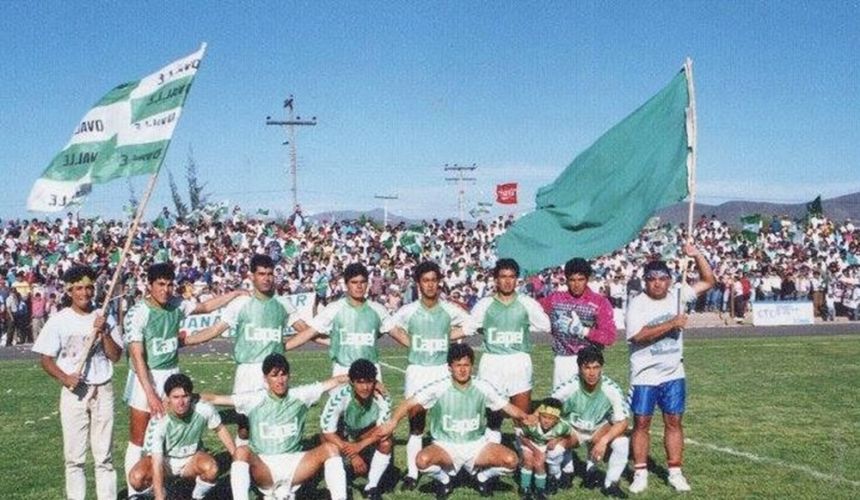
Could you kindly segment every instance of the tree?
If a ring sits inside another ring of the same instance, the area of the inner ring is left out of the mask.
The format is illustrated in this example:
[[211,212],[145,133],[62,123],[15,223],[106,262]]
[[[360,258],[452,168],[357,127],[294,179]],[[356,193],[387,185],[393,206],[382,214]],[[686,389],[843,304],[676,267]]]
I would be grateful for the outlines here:
[[169,185],[171,193],[171,196],[175,206],[178,220],[183,220],[188,214],[188,207],[183,201],[180,194],[173,175],[171,171],[168,168],[168,173]]
[[189,145],[188,159],[186,169],[186,177],[188,186],[190,206],[192,211],[201,209],[207,204],[208,195],[204,193],[205,184],[200,184],[199,181],[196,162],[193,156],[193,149]]

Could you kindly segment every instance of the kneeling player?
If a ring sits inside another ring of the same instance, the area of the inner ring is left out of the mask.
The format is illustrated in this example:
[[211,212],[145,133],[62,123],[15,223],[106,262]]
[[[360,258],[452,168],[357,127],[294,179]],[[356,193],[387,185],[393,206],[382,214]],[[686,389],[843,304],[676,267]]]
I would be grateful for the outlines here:
[[533,425],[525,426],[519,439],[521,455],[520,484],[520,494],[523,499],[532,498],[532,479],[534,479],[534,498],[538,500],[546,499],[547,467],[557,477],[560,473],[560,469],[565,450],[573,444],[573,438],[571,434],[571,428],[567,422],[561,419],[563,404],[556,398],[545,398],[538,407],[536,411],[538,422]]
[[317,402],[325,392],[347,382],[348,378],[344,375],[331,378],[325,381],[293,388],[289,387],[290,368],[285,356],[274,352],[264,359],[262,369],[268,389],[252,392],[223,396],[202,393],[201,398],[217,405],[234,406],[237,412],[247,416],[249,421],[250,445],[236,448],[231,469],[231,486],[234,500],[247,500],[251,480],[264,495],[271,496],[290,491],[314,477],[320,468],[324,467],[325,479],[333,500],[346,500],[346,479],[342,460],[337,447],[330,443],[324,443],[308,451],[301,451],[301,441],[309,407]]
[[447,359],[451,376],[429,384],[399,405],[390,422],[380,427],[382,435],[390,435],[398,422],[419,405],[428,411],[433,443],[419,452],[416,462],[419,469],[437,480],[437,498],[446,498],[451,492],[450,476],[456,475],[462,467],[470,473],[477,471],[479,490],[483,497],[492,495],[490,479],[513,471],[518,461],[516,454],[505,446],[492,442],[485,436],[486,424],[485,410],[502,411],[521,424],[532,424],[537,420],[513,405],[489,383],[477,377],[472,377],[474,351],[467,344],[452,344],[449,350]]
[[589,347],[579,352],[577,359],[578,375],[561,384],[553,390],[553,397],[562,401],[564,405],[563,412],[564,417],[572,427],[573,446],[584,444],[590,448],[586,468],[585,486],[590,487],[597,487],[596,463],[602,461],[606,455],[607,449],[611,446],[606,476],[602,491],[606,496],[627,497],[617,483],[627,463],[629,453],[629,439],[624,435],[627,429],[630,412],[628,405],[619,386],[613,381],[602,374],[604,359],[602,353],[597,348]]
[[[368,475],[368,480],[363,493],[369,499],[381,499],[378,483],[390,463],[393,441],[390,436],[382,438],[377,431],[378,427],[390,419],[391,403],[388,396],[379,394],[377,390],[377,371],[375,365],[368,360],[360,359],[352,363],[348,371],[349,385],[342,387],[329,398],[322,412],[320,425],[323,442],[333,443],[340,450],[341,456],[349,462],[356,475]],[[369,469],[362,452],[375,444],[375,449],[370,464]],[[343,437],[338,432],[338,423],[342,423]]]
[[166,413],[163,417],[151,419],[146,430],[144,445],[145,456],[130,470],[129,481],[134,490],[143,491],[152,487],[155,498],[159,500],[166,498],[164,485],[166,477],[175,476],[195,480],[196,484],[192,494],[193,499],[202,499],[213,486],[218,474],[218,467],[214,457],[201,449],[202,435],[206,428],[214,430],[220,440],[231,454],[235,451],[233,440],[213,406],[207,402],[193,402],[193,383],[187,375],[179,373],[168,376],[164,386],[166,397]]

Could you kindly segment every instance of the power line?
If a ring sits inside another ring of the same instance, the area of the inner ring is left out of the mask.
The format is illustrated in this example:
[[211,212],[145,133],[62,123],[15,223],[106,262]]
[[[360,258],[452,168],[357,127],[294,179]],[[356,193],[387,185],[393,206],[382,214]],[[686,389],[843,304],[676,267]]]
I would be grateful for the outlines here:
[[292,94],[284,101],[284,107],[286,110],[287,120],[283,121],[272,120],[271,116],[267,116],[266,125],[287,126],[288,141],[283,144],[290,146],[290,162],[291,188],[293,205],[294,209],[298,208],[297,187],[297,155],[295,135],[295,126],[315,126],[317,123],[315,115],[309,120],[302,120],[300,116],[294,116],[294,98]]
[[471,166],[461,166],[457,164],[450,165],[445,163],[444,167],[444,171],[456,172],[457,177],[446,177],[445,180],[449,182],[456,182],[458,194],[458,207],[459,219],[461,222],[464,218],[465,196],[465,182],[476,182],[478,178],[472,177],[465,177],[465,172],[471,172],[477,169],[477,165],[473,163]]

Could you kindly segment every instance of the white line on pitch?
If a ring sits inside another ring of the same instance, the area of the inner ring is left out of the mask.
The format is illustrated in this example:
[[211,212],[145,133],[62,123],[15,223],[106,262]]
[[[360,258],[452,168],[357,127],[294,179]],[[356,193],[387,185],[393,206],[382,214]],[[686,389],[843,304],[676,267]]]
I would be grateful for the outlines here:
[[383,366],[405,374],[406,370],[397,366],[386,363],[382,361],[379,361],[379,364]]

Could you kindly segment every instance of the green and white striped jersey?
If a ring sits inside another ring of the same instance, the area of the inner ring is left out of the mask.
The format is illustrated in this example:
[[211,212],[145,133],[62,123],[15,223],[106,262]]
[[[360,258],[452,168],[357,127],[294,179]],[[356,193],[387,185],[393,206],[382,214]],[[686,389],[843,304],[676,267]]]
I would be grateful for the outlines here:
[[207,428],[213,430],[221,426],[221,419],[216,409],[211,405],[202,401],[194,403],[188,414],[184,418],[180,418],[168,411],[162,418],[154,418],[150,420],[146,430],[143,449],[147,454],[160,455],[170,458],[177,459],[190,457],[200,449],[203,433]]
[[484,434],[486,426],[485,413],[486,408],[496,411],[506,406],[509,402],[492,384],[478,377],[473,377],[465,387],[459,387],[450,376],[431,383],[418,390],[413,397],[421,406],[428,410],[430,425],[430,433],[434,440],[453,443],[460,443],[474,441],[481,438]]
[[595,390],[589,394],[585,389],[577,375],[553,389],[552,396],[564,402],[563,416],[575,429],[584,432],[592,432],[608,422],[615,423],[628,419],[630,415],[630,409],[621,389],[613,380],[603,375]]
[[237,332],[234,341],[233,357],[236,363],[261,363],[269,354],[276,353],[284,354],[283,340],[290,325],[299,320],[294,307],[273,297],[262,299],[256,296],[243,296],[235,299],[228,304],[220,318]]
[[296,452],[301,451],[301,440],[309,407],[316,403],[323,395],[323,383],[315,383],[289,389],[285,397],[280,398],[265,390],[236,394],[232,396],[236,412],[248,416],[251,449],[254,453],[267,455]]
[[466,333],[471,333],[476,330],[481,329],[483,333],[483,348],[485,353],[496,354],[512,354],[522,352],[529,353],[532,347],[531,333],[544,332],[550,332],[550,320],[538,302],[531,298],[517,293],[515,300],[507,305],[494,296],[483,298],[472,308],[470,325]]
[[468,319],[468,315],[462,308],[449,302],[441,300],[432,308],[428,308],[419,300],[401,307],[391,318],[391,326],[387,327],[385,331],[389,331],[395,326],[407,331],[410,337],[408,360],[409,364],[425,366],[437,366],[446,364],[451,331],[452,327],[463,326]]
[[571,432],[571,426],[563,419],[559,419],[557,423],[552,427],[544,432],[539,422],[532,426],[527,426],[523,427],[523,434],[527,437],[534,443],[538,445],[545,445],[551,440],[568,436]]
[[328,334],[330,338],[330,346],[329,351],[331,359],[342,366],[349,366],[358,359],[366,359],[374,363],[378,361],[377,339],[383,332],[383,324],[387,322],[388,313],[382,305],[369,300],[365,301],[359,305],[353,305],[348,298],[344,297],[328,305],[316,316],[307,323],[319,333]]
[[188,315],[192,314],[197,304],[191,301],[183,301],[177,297],[172,297],[163,308],[151,306],[147,300],[143,300],[132,307],[127,314],[124,321],[125,337],[125,343],[140,342],[144,344],[146,364],[151,369],[172,369],[178,365],[178,335],[183,319]]
[[334,395],[330,396],[320,416],[320,427],[322,433],[333,433],[337,432],[339,421],[343,421],[345,431],[348,438],[354,440],[360,437],[361,433],[370,427],[382,424],[390,419],[391,413],[391,401],[389,396],[376,394],[366,405],[362,405],[356,398],[351,385],[344,385]]

